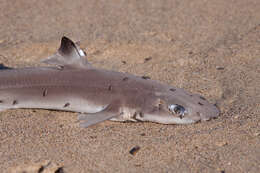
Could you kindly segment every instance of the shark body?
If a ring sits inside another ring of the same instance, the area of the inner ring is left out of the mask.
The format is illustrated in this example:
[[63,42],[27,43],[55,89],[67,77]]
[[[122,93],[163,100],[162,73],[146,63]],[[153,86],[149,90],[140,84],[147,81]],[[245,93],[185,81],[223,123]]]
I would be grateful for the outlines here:
[[148,121],[166,124],[183,124],[194,123],[203,120],[207,120],[219,116],[219,109],[214,105],[209,103],[206,99],[199,95],[190,93],[182,89],[178,88],[152,80],[128,74],[100,69],[95,68],[88,63],[85,53],[80,49],[78,45],[64,36],[61,41],[61,45],[57,52],[52,56],[42,61],[55,66],[51,67],[34,67],[5,70],[0,71],[0,110],[20,108],[37,108],[80,112],[78,117],[81,127],[87,127],[106,120],[123,121]]

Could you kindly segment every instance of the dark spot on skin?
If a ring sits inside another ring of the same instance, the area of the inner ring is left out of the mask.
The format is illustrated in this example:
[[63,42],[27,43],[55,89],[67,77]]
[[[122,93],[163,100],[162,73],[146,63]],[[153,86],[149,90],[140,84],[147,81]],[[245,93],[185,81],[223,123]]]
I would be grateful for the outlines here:
[[137,112],[135,112],[133,116],[133,119],[138,120],[136,119],[137,113]]
[[140,112],[139,115],[142,119],[144,116],[142,112]]
[[161,110],[163,106],[162,104],[158,104],[158,110]]
[[147,80],[148,79],[152,79],[148,76],[142,76],[143,79]]
[[122,64],[126,64],[126,61],[122,61],[121,60]]
[[43,97],[47,96],[48,90],[46,89],[44,89],[43,93]]
[[147,135],[144,133],[139,134],[142,136],[143,136]]
[[205,105],[200,102],[197,103],[202,106]]
[[0,99],[0,103],[3,103],[2,99],[1,101]]
[[18,101],[16,100],[14,100],[12,104],[14,105],[18,104]]
[[67,103],[63,106],[66,107],[70,106],[70,103]]
[[150,56],[144,59],[144,63],[151,60],[153,58]]
[[193,97],[193,95],[190,95],[190,97]]
[[109,85],[108,90],[111,91],[112,89],[112,85]]
[[200,99],[205,100],[206,100],[204,97],[200,96]]
[[170,91],[175,92],[176,90],[177,89],[171,88]]
[[124,77],[123,80],[123,81],[127,81],[129,78],[128,77]]
[[131,155],[135,155],[140,149],[140,147],[138,146],[136,146],[132,148],[129,152]]

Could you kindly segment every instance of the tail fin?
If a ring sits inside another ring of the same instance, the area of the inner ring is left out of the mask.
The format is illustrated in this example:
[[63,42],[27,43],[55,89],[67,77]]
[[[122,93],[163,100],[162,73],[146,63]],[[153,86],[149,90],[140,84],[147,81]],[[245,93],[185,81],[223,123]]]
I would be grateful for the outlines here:
[[75,43],[67,37],[63,36],[61,40],[61,43],[60,47],[57,52],[53,55],[42,61],[43,63],[60,66],[64,67],[77,68],[86,68],[90,67],[90,65],[87,60],[86,57],[86,53],[82,50],[79,47],[78,43]]

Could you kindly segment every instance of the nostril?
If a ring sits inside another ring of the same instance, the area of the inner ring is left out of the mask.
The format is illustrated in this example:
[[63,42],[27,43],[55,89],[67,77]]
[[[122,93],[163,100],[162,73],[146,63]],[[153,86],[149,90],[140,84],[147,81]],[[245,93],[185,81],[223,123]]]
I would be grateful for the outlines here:
[[206,119],[205,118],[204,116],[203,118],[203,114],[200,112],[198,112],[196,113],[199,118],[200,116],[200,119],[204,120],[208,120],[210,120],[206,118]]
[[205,105],[200,102],[197,103],[202,106]]

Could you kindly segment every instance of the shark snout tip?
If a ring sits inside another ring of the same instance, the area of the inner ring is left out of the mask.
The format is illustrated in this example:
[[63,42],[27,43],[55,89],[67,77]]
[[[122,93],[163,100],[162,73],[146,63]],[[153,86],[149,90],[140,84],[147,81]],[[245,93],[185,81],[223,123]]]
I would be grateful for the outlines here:
[[201,120],[204,121],[208,121],[212,119],[216,119],[218,116],[219,118],[220,112],[221,111],[217,110],[206,114],[201,114]]

